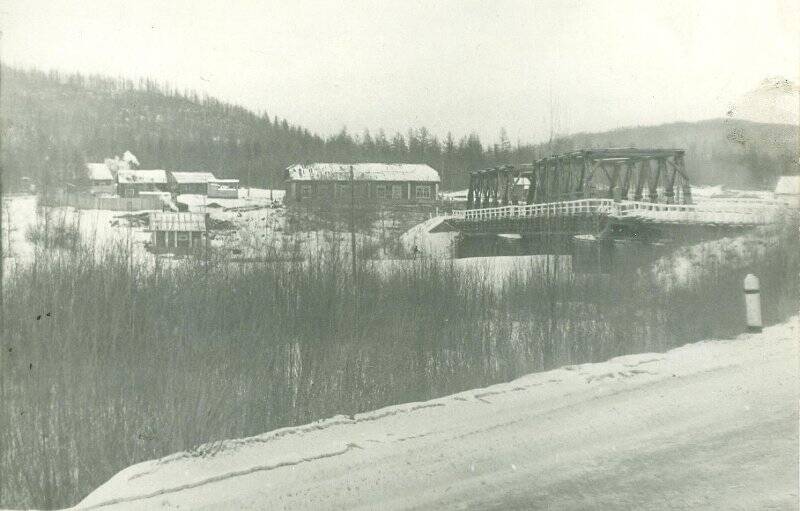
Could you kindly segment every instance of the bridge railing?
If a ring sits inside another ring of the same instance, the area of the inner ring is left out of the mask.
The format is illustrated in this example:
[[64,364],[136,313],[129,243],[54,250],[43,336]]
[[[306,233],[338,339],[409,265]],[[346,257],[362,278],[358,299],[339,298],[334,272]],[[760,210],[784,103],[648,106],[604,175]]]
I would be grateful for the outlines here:
[[634,201],[616,201],[612,199],[591,198],[571,201],[537,204],[511,205],[498,207],[457,211],[453,213],[453,218],[474,221],[483,221],[514,218],[534,218],[564,216],[602,215],[613,217],[637,218],[646,221],[677,223],[715,223],[756,225],[774,222],[784,209],[782,205],[770,202],[730,201],[709,201],[691,205],[654,203]]
[[454,216],[468,220],[486,220],[521,217],[569,216],[582,215],[588,215],[610,211],[614,203],[613,199],[580,199],[582,200],[549,203],[514,205],[468,210],[454,211]]

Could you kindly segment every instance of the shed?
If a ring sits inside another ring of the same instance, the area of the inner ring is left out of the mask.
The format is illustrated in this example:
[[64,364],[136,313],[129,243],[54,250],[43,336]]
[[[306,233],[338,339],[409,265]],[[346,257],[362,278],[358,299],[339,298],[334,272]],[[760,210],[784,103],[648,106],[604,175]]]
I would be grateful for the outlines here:
[[169,173],[168,177],[171,190],[174,194],[206,194],[208,183],[218,181],[212,172],[200,171],[174,171]]
[[359,202],[393,203],[426,203],[433,202],[437,196],[440,179],[438,172],[428,165],[422,164],[402,164],[368,163],[349,164],[335,163],[292,164],[286,171],[286,181],[287,203],[307,201],[318,202],[351,200],[353,193]]
[[207,237],[207,216],[202,213],[180,212],[151,212],[149,216],[149,229],[152,246],[158,249],[202,247]]

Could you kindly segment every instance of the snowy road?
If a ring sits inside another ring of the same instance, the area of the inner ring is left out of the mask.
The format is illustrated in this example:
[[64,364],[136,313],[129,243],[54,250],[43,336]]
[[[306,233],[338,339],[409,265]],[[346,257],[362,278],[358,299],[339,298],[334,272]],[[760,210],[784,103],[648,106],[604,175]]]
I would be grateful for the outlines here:
[[340,417],[225,443],[220,451],[207,455],[186,453],[129,467],[88,497],[78,508],[132,509],[544,509],[797,509],[798,462],[798,318],[788,323],[734,340],[697,343],[662,354],[643,354],[526,376],[513,382],[430,401],[388,408],[352,417]]

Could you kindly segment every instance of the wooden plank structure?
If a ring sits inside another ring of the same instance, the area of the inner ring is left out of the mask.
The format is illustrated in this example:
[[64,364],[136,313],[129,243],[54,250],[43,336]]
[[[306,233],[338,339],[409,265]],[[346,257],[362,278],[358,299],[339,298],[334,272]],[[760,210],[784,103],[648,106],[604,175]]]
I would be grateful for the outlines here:
[[521,177],[527,177],[530,182],[526,197],[526,204],[536,204],[578,200],[586,198],[602,198],[672,204],[692,204],[691,189],[684,161],[685,151],[680,149],[605,148],[601,149],[586,149],[540,159],[532,164],[517,166],[508,165],[471,172],[467,204],[468,210],[516,204],[516,200],[510,192],[515,182]]

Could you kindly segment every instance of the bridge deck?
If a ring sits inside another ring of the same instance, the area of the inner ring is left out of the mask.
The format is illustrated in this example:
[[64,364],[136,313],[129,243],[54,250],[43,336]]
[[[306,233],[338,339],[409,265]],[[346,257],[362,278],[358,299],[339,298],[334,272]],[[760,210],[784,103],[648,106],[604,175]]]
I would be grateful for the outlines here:
[[526,219],[556,217],[602,216],[619,219],[631,219],[646,223],[721,225],[764,225],[773,223],[781,216],[785,208],[782,204],[759,201],[739,200],[709,201],[691,205],[679,204],[668,204],[596,198],[539,204],[510,205],[497,207],[455,211],[449,220],[473,222],[489,221],[503,219]]

